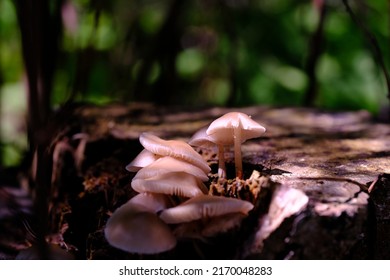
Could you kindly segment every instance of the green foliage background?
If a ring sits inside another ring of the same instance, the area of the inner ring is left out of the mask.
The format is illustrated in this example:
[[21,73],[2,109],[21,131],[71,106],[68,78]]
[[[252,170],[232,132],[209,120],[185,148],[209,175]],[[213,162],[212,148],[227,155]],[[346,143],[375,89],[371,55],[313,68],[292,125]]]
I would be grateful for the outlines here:
[[[302,106],[309,80],[305,68],[311,47],[310,40],[318,25],[319,17],[318,3],[322,0],[306,1],[280,0],[194,0],[185,1],[137,0],[132,1],[70,0],[64,1],[63,12],[64,32],[61,41],[53,92],[53,108],[70,99],[94,103],[146,101],[163,105],[208,106],[244,106],[258,104],[278,106]],[[316,69],[318,90],[314,105],[320,108],[335,110],[350,110],[365,109],[377,115],[383,105],[387,105],[385,80],[366,38],[347,12],[341,0],[324,0],[328,12],[326,17],[322,50]],[[20,36],[13,0],[2,0],[0,4],[0,83],[1,105],[1,136],[4,163],[9,166],[18,162],[18,151],[27,145],[24,135],[25,131],[26,100],[24,67],[21,55]],[[386,65],[389,65],[389,2],[384,0],[373,1],[351,0],[350,4],[358,17],[378,40]]]

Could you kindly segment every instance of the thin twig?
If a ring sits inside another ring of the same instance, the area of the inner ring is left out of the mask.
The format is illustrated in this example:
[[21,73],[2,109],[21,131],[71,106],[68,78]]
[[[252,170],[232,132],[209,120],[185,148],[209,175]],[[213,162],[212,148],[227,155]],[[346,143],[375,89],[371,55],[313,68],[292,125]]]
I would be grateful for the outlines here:
[[309,106],[313,106],[316,98],[317,92],[317,86],[316,67],[320,56],[322,52],[322,48],[324,39],[324,31],[325,21],[327,13],[327,8],[325,3],[322,3],[320,7],[319,6],[320,17],[317,28],[313,34],[310,40],[309,45],[310,45],[309,54],[307,61],[306,67],[306,71],[309,78],[308,88],[307,88],[304,99],[304,105]]
[[376,184],[381,177],[379,175],[370,185],[368,188],[368,193],[371,193],[373,190]]
[[367,186],[355,180],[347,178],[335,177],[327,176],[323,176],[325,177],[299,177],[296,179],[305,180],[322,180],[326,181],[326,180],[330,181],[334,181],[347,182],[359,186],[362,191],[367,192],[368,190]]

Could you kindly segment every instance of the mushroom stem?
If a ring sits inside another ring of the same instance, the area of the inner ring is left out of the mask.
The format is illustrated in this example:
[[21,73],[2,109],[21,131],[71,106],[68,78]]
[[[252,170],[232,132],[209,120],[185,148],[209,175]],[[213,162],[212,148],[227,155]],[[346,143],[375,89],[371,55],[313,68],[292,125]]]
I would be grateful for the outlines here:
[[242,179],[243,175],[242,157],[241,150],[241,132],[239,126],[235,127],[233,132],[234,136],[234,148],[235,164],[236,176],[237,178]]
[[224,145],[220,145],[222,144],[218,145],[218,177],[221,178],[226,178],[226,166],[225,164]]

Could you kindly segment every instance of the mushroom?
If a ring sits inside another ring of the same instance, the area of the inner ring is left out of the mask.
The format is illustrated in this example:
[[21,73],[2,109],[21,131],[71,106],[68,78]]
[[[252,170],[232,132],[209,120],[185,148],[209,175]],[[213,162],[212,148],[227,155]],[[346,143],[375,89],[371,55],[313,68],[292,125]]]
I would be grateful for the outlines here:
[[144,192],[161,193],[171,195],[176,195],[186,197],[191,197],[204,194],[208,192],[208,190],[206,187],[199,179],[192,175],[184,172],[171,172],[144,179],[133,179],[131,183],[132,188],[136,191],[141,193]]
[[[176,246],[176,239],[168,226],[155,214],[156,210],[164,206],[159,204],[159,197],[140,194],[118,208],[108,220],[104,232],[106,238],[110,245],[127,252],[143,254],[154,254],[170,250]],[[155,205],[151,207],[147,205],[142,205],[142,201],[148,201],[152,200]]]
[[131,205],[140,205],[140,206],[148,208],[150,212],[154,212],[156,213],[167,208],[172,207],[172,203],[170,199],[167,195],[159,193],[155,193],[143,192],[141,193],[136,195],[128,201],[128,205],[130,205],[129,207],[133,207]]
[[168,173],[175,172],[184,172],[192,175],[198,178],[202,181],[208,181],[208,177],[205,172],[196,166],[195,166],[190,163],[183,161],[167,156],[168,157],[163,157],[157,160],[151,164],[139,170],[133,180],[140,179],[145,179],[157,176]]
[[243,113],[237,112],[231,112],[222,116],[211,123],[206,132],[209,137],[216,143],[223,145],[229,145],[234,144],[234,151],[235,161],[236,175],[240,180],[242,177],[242,165],[241,144],[248,139],[254,138],[258,137],[265,132],[265,128],[256,122],[252,120],[249,116]]
[[225,161],[224,148],[225,148],[223,144],[219,144],[214,142],[212,138],[208,136],[206,132],[207,128],[208,127],[204,127],[196,132],[191,138],[188,143],[192,146],[214,147],[218,147],[218,177],[222,178],[226,178],[226,168]]
[[169,224],[174,224],[183,223],[206,218],[206,219],[231,213],[241,213],[245,215],[253,208],[253,204],[249,202],[234,198],[218,196],[200,195],[202,196],[196,196],[177,206],[163,210],[160,215],[160,218],[165,222]]
[[160,156],[154,154],[146,149],[142,150],[126,167],[126,171],[127,170],[130,172],[136,172],[157,160]]
[[142,144],[144,148],[148,150],[152,153],[161,156],[167,156],[176,158],[180,160],[188,162],[204,171],[205,174],[209,174],[207,173],[210,172],[210,168],[207,163],[202,157],[202,156],[195,151],[190,145],[182,141],[176,140],[165,140],[158,137],[152,134],[148,133],[142,133],[139,138],[140,143]]

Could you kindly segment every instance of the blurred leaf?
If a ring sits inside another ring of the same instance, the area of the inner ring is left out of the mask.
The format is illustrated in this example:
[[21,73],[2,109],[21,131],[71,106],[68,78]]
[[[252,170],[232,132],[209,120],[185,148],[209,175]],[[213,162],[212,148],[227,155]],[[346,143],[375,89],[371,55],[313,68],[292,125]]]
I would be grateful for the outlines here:
[[158,30],[159,30],[164,19],[165,12],[163,8],[164,7],[153,5],[150,7],[145,7],[141,12],[139,18],[139,22],[142,29],[146,34],[151,35],[156,34]]
[[282,86],[289,90],[294,91],[303,91],[305,88],[307,84],[307,77],[305,73],[301,70],[297,68],[289,66],[285,65],[287,66],[281,66],[274,69],[274,79]]
[[205,94],[205,98],[206,98],[208,102],[207,103],[214,105],[223,106],[227,101],[229,97],[230,90],[230,85],[229,81],[222,79],[211,79],[206,81],[203,87],[203,90]]
[[5,167],[18,166],[20,163],[22,159],[22,151],[20,148],[16,147],[12,144],[8,144],[10,145],[3,145],[2,148],[2,157],[3,155],[2,163]]
[[319,81],[324,84],[330,83],[332,79],[338,79],[336,78],[340,76],[341,68],[340,70],[340,65],[336,58],[331,56],[328,54],[323,54],[320,58],[317,68],[316,73],[317,76]]
[[275,104],[276,102],[274,99],[274,94],[273,94],[275,86],[275,83],[273,82],[261,73],[260,72],[255,76],[254,76],[250,83],[250,86],[249,86],[251,101],[257,104]]
[[[75,40],[77,45],[81,48],[86,48],[92,46],[98,50],[106,50],[112,48],[115,44],[117,40],[118,36],[112,17],[104,12],[100,12],[96,23],[96,16],[95,12],[91,11],[87,11],[81,18],[78,32]],[[69,41],[68,46],[72,45]]]
[[194,48],[190,48],[183,51],[177,56],[176,63],[176,69],[179,75],[184,78],[191,79],[192,79],[199,75],[200,73],[203,69],[205,65],[205,57],[203,53],[198,49]]
[[7,83],[0,89],[1,104],[0,129],[1,140],[3,152],[3,162],[6,166],[17,165],[21,158],[22,153],[27,147],[27,138],[25,126],[25,122],[27,101],[23,82],[21,81],[15,84]]

